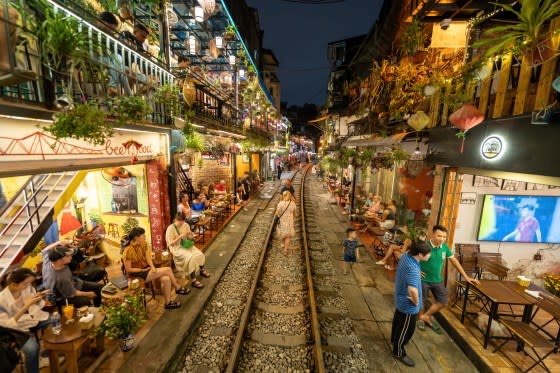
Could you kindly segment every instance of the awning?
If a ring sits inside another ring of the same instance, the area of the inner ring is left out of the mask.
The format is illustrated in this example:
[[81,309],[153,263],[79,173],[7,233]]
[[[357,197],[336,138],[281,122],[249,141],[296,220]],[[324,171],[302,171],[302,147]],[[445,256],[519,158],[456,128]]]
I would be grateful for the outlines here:
[[401,142],[410,132],[405,132],[396,134],[387,137],[383,137],[373,136],[375,137],[367,136],[353,136],[348,138],[341,146],[347,147],[368,146],[389,146],[397,144]]
[[328,119],[330,116],[330,114],[327,114],[327,115],[311,120],[310,120],[306,123],[315,123]]

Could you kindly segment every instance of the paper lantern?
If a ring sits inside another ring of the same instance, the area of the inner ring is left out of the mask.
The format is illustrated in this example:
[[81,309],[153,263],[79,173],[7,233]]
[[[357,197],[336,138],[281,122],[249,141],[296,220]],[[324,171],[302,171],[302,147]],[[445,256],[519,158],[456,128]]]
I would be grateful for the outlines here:
[[437,89],[436,88],[435,86],[431,85],[426,85],[424,88],[423,92],[425,96],[431,96],[435,94]]
[[198,2],[203,9],[204,13],[204,17],[207,19],[214,14],[214,13],[216,9],[216,1],[214,0],[198,0]]
[[196,99],[196,90],[193,82],[189,80],[185,80],[183,87],[183,98],[186,104],[190,107],[192,106]]
[[417,131],[421,131],[423,129],[430,123],[430,119],[429,116],[424,113],[424,111],[419,111],[409,117],[407,121],[408,125],[412,128]]
[[463,153],[464,147],[464,140],[466,132],[470,129],[476,126],[484,121],[484,115],[474,106],[470,104],[465,104],[456,111],[450,115],[449,120],[454,126],[462,131],[462,142],[460,152]]
[[216,39],[210,39],[208,45],[209,52],[211,56],[215,59],[217,59],[219,56],[219,51],[217,45]]

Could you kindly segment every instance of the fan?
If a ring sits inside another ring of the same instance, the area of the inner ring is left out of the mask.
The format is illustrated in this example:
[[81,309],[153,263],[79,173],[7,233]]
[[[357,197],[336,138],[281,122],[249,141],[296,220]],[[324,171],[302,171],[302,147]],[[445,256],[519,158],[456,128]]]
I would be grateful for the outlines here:
[[104,180],[111,184],[115,186],[127,186],[131,184],[133,176],[132,173],[123,167],[115,167],[111,168],[107,168],[102,170],[101,174]]

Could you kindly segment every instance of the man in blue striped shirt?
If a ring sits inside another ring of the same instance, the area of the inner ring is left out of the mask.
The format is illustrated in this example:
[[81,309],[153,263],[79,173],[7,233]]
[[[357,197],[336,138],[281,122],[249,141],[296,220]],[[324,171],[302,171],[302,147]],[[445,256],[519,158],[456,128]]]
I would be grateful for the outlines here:
[[431,253],[431,249],[425,242],[417,241],[410,246],[409,251],[400,258],[395,279],[395,304],[396,308],[392,324],[391,341],[393,345],[393,356],[404,364],[411,367],[415,365],[414,361],[407,355],[404,347],[412,337],[414,333],[418,314],[422,306],[422,289],[421,280],[420,261],[427,261]]

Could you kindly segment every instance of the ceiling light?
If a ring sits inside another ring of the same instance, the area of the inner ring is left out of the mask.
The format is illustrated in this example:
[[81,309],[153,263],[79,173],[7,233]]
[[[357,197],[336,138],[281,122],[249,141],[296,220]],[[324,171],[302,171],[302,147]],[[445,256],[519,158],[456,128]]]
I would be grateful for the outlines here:
[[236,64],[236,56],[234,55],[230,55],[229,58],[229,64],[233,66],[234,65]]
[[194,17],[197,22],[203,22],[204,18],[204,9],[200,6],[195,6],[194,9]]

